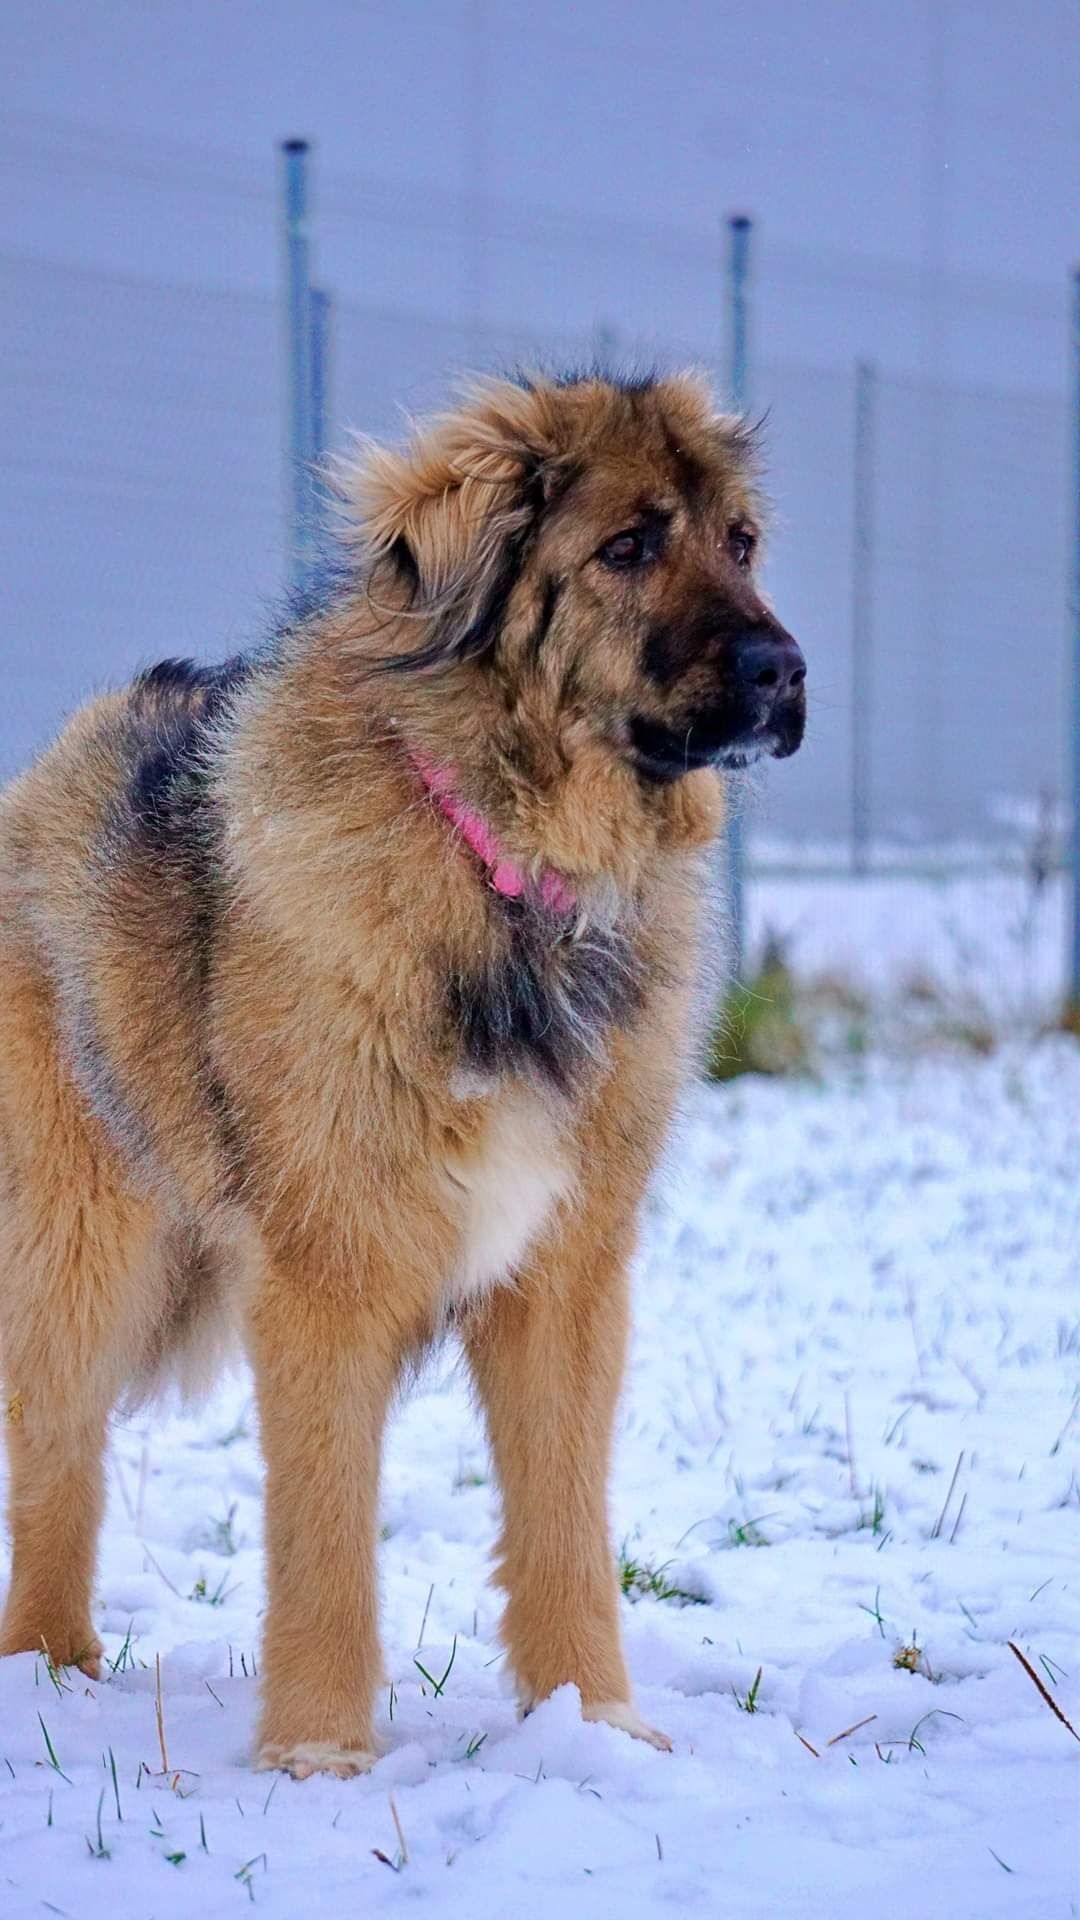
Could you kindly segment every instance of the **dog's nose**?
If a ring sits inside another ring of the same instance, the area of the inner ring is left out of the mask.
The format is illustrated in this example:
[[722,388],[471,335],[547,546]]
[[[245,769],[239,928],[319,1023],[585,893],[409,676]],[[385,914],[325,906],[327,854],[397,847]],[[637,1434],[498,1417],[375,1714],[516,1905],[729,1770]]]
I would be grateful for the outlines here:
[[802,688],[806,677],[805,659],[798,645],[790,635],[782,631],[764,635],[751,631],[740,636],[736,642],[734,653],[734,675],[741,688],[759,690],[778,701],[791,697]]

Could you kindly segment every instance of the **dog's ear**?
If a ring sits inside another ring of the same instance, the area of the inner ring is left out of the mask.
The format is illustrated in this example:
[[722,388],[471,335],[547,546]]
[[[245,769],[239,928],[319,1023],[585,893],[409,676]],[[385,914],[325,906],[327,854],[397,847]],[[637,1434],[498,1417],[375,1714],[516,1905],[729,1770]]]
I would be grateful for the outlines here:
[[490,641],[544,504],[547,471],[557,459],[549,388],[539,383],[523,387],[494,379],[472,390],[462,407],[423,426],[402,450],[369,443],[349,471],[337,479],[345,504],[346,534],[361,547],[368,563],[388,563],[409,586],[412,612],[430,611],[439,626],[429,643],[402,658],[402,664],[425,665],[481,652]]

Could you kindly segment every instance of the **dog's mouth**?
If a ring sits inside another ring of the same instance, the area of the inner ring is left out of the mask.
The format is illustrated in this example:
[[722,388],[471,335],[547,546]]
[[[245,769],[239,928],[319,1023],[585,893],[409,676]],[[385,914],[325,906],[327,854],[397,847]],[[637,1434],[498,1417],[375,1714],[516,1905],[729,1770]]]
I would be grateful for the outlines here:
[[767,717],[747,724],[744,714],[733,717],[712,712],[697,715],[676,726],[635,714],[628,730],[635,767],[644,779],[667,784],[689,773],[710,766],[732,771],[745,769],[765,758],[788,758],[801,746],[805,725],[805,700],[800,697],[775,705]]
[[720,750],[710,763],[725,770],[742,770],[755,764],[767,757],[779,757],[775,737],[770,734],[743,744],[736,744]]

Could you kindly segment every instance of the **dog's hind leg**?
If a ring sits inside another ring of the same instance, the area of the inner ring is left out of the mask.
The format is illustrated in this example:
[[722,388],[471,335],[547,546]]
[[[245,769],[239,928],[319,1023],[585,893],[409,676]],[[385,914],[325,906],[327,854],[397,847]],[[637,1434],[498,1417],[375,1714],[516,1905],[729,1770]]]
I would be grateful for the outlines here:
[[49,996],[38,980],[11,971],[4,980],[0,1020],[0,1357],[9,1462],[8,1506],[13,1542],[12,1576],[0,1633],[0,1653],[46,1649],[51,1660],[97,1674],[101,1650],[91,1622],[91,1589],[103,1498],[103,1458],[108,1416],[145,1343],[152,1300],[154,1221],[150,1203],[127,1189],[112,1149],[63,1066]]

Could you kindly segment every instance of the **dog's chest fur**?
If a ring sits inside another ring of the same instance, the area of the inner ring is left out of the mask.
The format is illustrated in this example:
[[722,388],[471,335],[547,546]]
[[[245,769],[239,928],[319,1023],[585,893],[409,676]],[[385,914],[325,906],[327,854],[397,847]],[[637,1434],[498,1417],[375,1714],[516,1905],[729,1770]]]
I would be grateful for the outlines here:
[[575,1097],[590,1069],[602,1067],[613,1031],[633,1023],[645,992],[644,969],[632,936],[623,929],[560,924],[521,901],[492,902],[487,941],[468,969],[450,970],[445,1003],[457,1062],[450,1082],[455,1099],[470,1104],[478,1122],[467,1148],[459,1141],[447,1156],[446,1170],[461,1223],[460,1255],[449,1284],[449,1301],[461,1303],[511,1275],[547,1229],[559,1204],[571,1200],[576,1176],[571,1119]]
[[446,1012],[462,1065],[482,1075],[522,1075],[566,1093],[590,1064],[603,1058],[611,1029],[630,1025],[641,1007],[645,987],[644,970],[633,940],[622,927],[559,926],[527,904],[501,900],[491,916],[488,942],[467,967],[451,967],[446,984]]
[[[460,1220],[459,1254],[447,1285],[448,1305],[463,1304],[512,1274],[548,1226],[559,1203],[572,1195],[575,1173],[571,1152],[546,1102],[525,1085],[497,1087],[478,1101],[483,1117],[472,1141],[448,1149],[444,1164],[453,1206]],[[457,1088],[467,1099],[479,1090],[462,1074]]]

